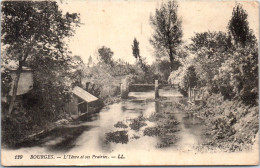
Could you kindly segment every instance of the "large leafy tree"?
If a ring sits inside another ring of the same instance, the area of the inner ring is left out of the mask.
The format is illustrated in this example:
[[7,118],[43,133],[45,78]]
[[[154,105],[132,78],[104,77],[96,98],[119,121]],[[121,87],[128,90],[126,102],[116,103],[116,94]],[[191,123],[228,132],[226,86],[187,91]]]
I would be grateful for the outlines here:
[[250,28],[247,18],[247,13],[239,3],[233,8],[233,12],[228,27],[228,31],[232,39],[233,48],[225,61],[222,65],[216,78],[218,81],[218,86],[230,91],[232,90],[234,97],[242,101],[246,104],[254,105],[257,104],[258,94],[258,44],[255,36],[253,32]]
[[162,3],[162,4],[159,9],[156,9],[155,14],[155,15],[150,17],[150,22],[154,30],[154,32],[150,41],[156,50],[157,54],[157,56],[161,56],[162,55],[167,54],[170,61],[172,63],[174,62],[178,52],[177,51],[182,42],[182,36],[183,36],[181,24],[181,20],[178,16],[178,5],[176,1],[169,1],[166,3]]
[[196,55],[195,60],[195,66],[196,70],[200,75],[200,79],[202,82],[202,84],[210,86],[210,88],[214,87],[212,81],[214,77],[218,72],[219,68],[224,61],[226,58],[227,60],[227,54],[230,53],[232,46],[230,39],[230,38],[226,33],[222,32],[204,32],[202,33],[196,33],[194,37],[191,38],[192,43],[190,44],[188,48],[192,54]]
[[38,66],[47,69],[51,66],[56,68],[64,65],[68,59],[66,50],[66,46],[64,42],[65,38],[73,35],[74,26],[79,24],[79,16],[75,13],[72,14],[68,13],[64,14],[61,10],[59,10],[57,2],[51,1],[2,1],[2,7],[1,32],[2,42],[6,50],[9,60],[14,60],[18,62],[18,68],[16,72],[16,78],[14,82],[13,92],[9,108],[9,115],[12,111],[16,97],[19,78],[23,67],[31,62],[30,61],[42,66]]

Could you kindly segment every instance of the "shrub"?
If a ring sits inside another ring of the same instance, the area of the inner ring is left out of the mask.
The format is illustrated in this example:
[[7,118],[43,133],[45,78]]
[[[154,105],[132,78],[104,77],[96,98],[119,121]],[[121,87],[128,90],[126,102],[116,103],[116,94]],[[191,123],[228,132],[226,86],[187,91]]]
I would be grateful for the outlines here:
[[259,121],[258,107],[252,107],[246,105],[240,101],[236,101],[224,100],[223,96],[219,94],[214,94],[207,99],[207,103],[204,107],[200,109],[200,113],[197,114],[201,115],[205,120],[206,128],[207,140],[211,145],[229,151],[239,151],[251,148],[254,141],[256,135],[259,129],[258,127],[259,125],[258,121]]

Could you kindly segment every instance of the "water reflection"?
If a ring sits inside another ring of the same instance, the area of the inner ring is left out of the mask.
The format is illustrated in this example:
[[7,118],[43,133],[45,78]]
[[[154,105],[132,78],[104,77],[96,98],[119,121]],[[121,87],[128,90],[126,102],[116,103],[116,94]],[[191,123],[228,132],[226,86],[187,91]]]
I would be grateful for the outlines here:
[[[133,92],[131,94],[131,98],[123,102],[111,105],[107,108],[100,111],[99,116],[100,114],[99,120],[94,121],[98,127],[86,132],[79,137],[80,140],[76,143],[80,144],[80,148],[89,148],[91,145],[91,150],[107,152],[119,150],[123,148],[124,150],[135,148],[146,150],[157,150],[158,145],[164,139],[156,136],[144,136],[144,130],[149,127],[153,127],[159,124],[155,121],[147,121],[149,120],[142,121],[142,118],[148,118],[152,115],[156,113],[161,113],[161,108],[162,104],[158,101],[146,101],[146,99],[144,98],[151,99],[154,95],[152,91],[147,93]],[[201,139],[200,137],[202,129],[201,125],[201,121],[195,117],[189,116],[182,112],[175,109],[171,109],[169,116],[176,119],[179,123],[180,131],[175,133],[167,133],[168,138],[174,134],[179,136],[177,143],[173,145],[169,145],[168,148],[174,150],[181,148],[192,148],[193,145],[200,143]],[[121,122],[128,127],[122,128],[113,126],[119,122]],[[127,135],[128,139],[127,143],[123,143],[118,140],[120,136],[124,139]],[[109,133],[112,139],[107,140],[106,133]],[[135,127],[128,126],[134,123]],[[176,101],[178,96],[177,96],[172,101]],[[106,141],[115,141],[109,143]],[[139,128],[137,129],[130,129],[132,128]],[[77,148],[72,150],[78,150]],[[118,143],[114,142],[118,141]]]
[[[74,134],[70,131],[63,130],[63,139],[61,139],[57,136],[53,136],[52,139],[47,140],[40,144],[34,144],[36,147],[30,146],[30,150],[34,149],[51,152],[53,151],[53,149],[67,152],[76,153],[82,151],[82,152],[87,151],[108,153],[114,151],[126,150],[126,151],[135,149],[148,151],[153,150],[158,150],[158,144],[163,145],[162,142],[171,144],[164,146],[169,150],[190,149],[195,145],[201,143],[202,127],[201,121],[195,117],[190,116],[176,108],[170,108],[166,115],[168,120],[171,121],[175,120],[179,123],[176,127],[180,131],[174,131],[175,125],[168,124],[169,130],[164,133],[163,137],[157,136],[144,136],[145,129],[150,128],[154,128],[159,125],[162,120],[148,120],[148,118],[156,114],[164,115],[162,110],[167,103],[161,103],[158,101],[151,101],[154,97],[154,91],[148,92],[131,92],[130,94],[131,98],[108,106],[104,108],[90,120],[74,125],[77,134]],[[160,91],[161,96],[169,96],[173,99],[167,99],[168,103],[181,100],[179,93],[172,92],[168,91]],[[119,122],[128,126],[126,127],[118,127],[114,126]],[[173,141],[173,137],[179,139],[173,144],[167,141]],[[61,142],[67,142],[63,146],[69,146],[62,148]],[[24,148],[20,150],[28,150]],[[77,136],[71,136],[72,134]],[[112,137],[109,139],[106,137]]]
[[160,102],[159,101],[155,101],[155,111],[156,113],[160,112]]

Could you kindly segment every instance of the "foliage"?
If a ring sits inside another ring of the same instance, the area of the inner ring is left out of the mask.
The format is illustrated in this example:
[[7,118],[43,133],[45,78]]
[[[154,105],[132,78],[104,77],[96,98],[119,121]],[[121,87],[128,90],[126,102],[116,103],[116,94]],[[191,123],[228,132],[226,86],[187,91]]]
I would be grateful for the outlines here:
[[192,42],[189,47],[189,49],[191,53],[196,55],[194,64],[197,72],[197,73],[201,75],[199,77],[202,84],[207,85],[205,84],[210,84],[210,90],[213,90],[214,86],[212,81],[215,75],[217,74],[220,67],[224,60],[227,59],[227,53],[229,53],[231,49],[231,44],[230,39],[227,35],[226,33],[220,32],[205,32],[203,33],[196,33],[194,37],[191,38]]
[[235,44],[238,45],[245,46],[251,43],[252,44],[256,43],[256,39],[252,31],[249,27],[249,24],[247,20],[248,15],[246,11],[242,8],[242,5],[238,4],[233,8],[232,16],[231,21],[230,19],[228,27],[229,33],[230,33]]
[[[75,28],[80,25],[80,20],[78,14],[74,13],[64,13],[60,10],[57,2],[53,1],[2,1],[1,38],[6,52],[5,63],[7,64],[13,61],[18,63],[17,76],[14,80],[14,87],[12,98],[9,107],[9,111],[12,116],[3,119],[11,129],[14,124],[17,129],[4,130],[6,136],[12,136],[14,141],[26,136],[34,130],[38,126],[44,126],[47,122],[52,122],[64,117],[63,108],[65,103],[69,101],[71,96],[68,91],[74,81],[72,70],[73,69],[71,56],[67,49],[65,42],[66,38],[71,37],[74,33]],[[19,101],[14,104],[16,97],[17,88],[20,74],[23,66],[28,66],[33,70],[34,83],[33,90],[29,93],[23,95]],[[21,137],[19,131],[24,134]],[[7,88],[2,89],[6,90]]]
[[29,1],[24,2],[18,1],[3,1],[2,4],[2,18],[1,23],[2,27],[1,31],[3,44],[7,46],[7,54],[11,54],[13,56],[11,58],[18,61],[24,65],[27,59],[35,57],[39,53],[45,57],[49,57],[53,59],[64,59],[65,55],[65,49],[66,47],[63,41],[64,38],[68,37],[73,35],[74,31],[74,25],[79,26],[79,16],[75,13],[71,14],[67,12],[64,16],[58,8],[57,2],[45,1],[37,1],[39,2]]
[[56,62],[57,61],[66,62],[67,58],[66,47],[64,39],[73,35],[74,31],[74,27],[79,25],[79,16],[75,13],[72,14],[68,13],[64,14],[58,8],[57,2],[45,1],[25,1],[27,2],[19,1],[4,1],[2,4],[2,14],[1,27],[2,25],[1,33],[2,41],[5,46],[9,61],[13,60],[18,62],[18,66],[16,78],[14,81],[13,93],[9,108],[9,115],[12,111],[16,95],[20,74],[23,66],[27,65],[29,61],[40,59],[40,61],[45,60],[48,62],[52,61]]
[[112,57],[114,53],[112,52],[110,48],[103,46],[102,47],[98,49],[98,53],[99,55],[100,61],[106,64],[113,66],[113,64]]
[[226,59],[222,63],[217,74],[214,79],[219,91],[224,95],[224,97],[229,99],[234,98],[243,102],[248,105],[258,105],[258,95],[258,45],[255,37],[252,31],[248,26],[247,15],[246,11],[239,4],[234,7],[231,20],[230,19],[228,30],[233,40],[232,43],[233,47],[231,51],[227,55]]
[[259,126],[258,122],[259,120],[258,107],[252,107],[244,105],[241,101],[234,101],[224,100],[223,96],[219,94],[214,94],[208,98],[205,106],[199,111],[198,115],[205,119],[207,140],[207,144],[218,148],[222,148],[222,150],[229,151],[239,151],[247,149],[251,149],[253,143],[255,143],[256,134],[259,130]]
[[178,47],[179,47],[182,42],[182,35],[183,35],[181,27],[181,21],[177,14],[178,12],[178,5],[176,1],[168,1],[168,3],[162,3],[159,9],[157,9],[156,8],[155,15],[150,17],[150,22],[154,30],[154,33],[150,41],[158,53],[162,53],[161,54],[157,54],[157,56],[167,54],[170,60],[170,63],[174,61],[176,56]]
[[137,59],[141,56],[140,55],[139,43],[136,39],[136,37],[133,42],[132,49],[133,56]]
[[28,114],[28,113],[25,112],[28,111],[22,108],[23,107],[17,108],[17,106],[15,110],[14,108],[14,117],[10,118],[4,117],[6,118],[2,118],[2,129],[1,127],[2,133],[2,143],[5,145],[12,146],[14,145],[20,140],[30,133],[32,129],[35,124]]
[[11,89],[11,85],[12,79],[10,75],[10,72],[6,69],[3,67],[1,69],[1,96],[3,97],[7,96]]
[[[236,5],[233,10],[232,16],[228,28],[228,34],[223,32],[212,32],[196,33],[194,37],[191,38],[192,42],[188,48],[191,53],[195,55],[193,64],[198,75],[198,79],[200,86],[205,88],[210,94],[215,93],[221,93],[225,99],[234,99],[239,100],[248,105],[256,105],[258,98],[258,82],[258,48],[255,37],[250,29],[248,25],[247,16],[246,12],[241,5]],[[174,77],[176,77],[177,72]]]
[[[173,71],[178,69],[180,65],[180,62],[176,60],[177,61],[172,62],[172,63],[167,60],[163,59],[165,60],[161,60],[154,63],[150,66],[150,70],[152,74],[153,73],[159,81],[161,83],[167,83],[169,77],[171,73],[171,70],[174,70]],[[172,66],[172,69],[171,68]]]
[[60,115],[64,112],[64,108],[65,104],[69,102],[72,96],[69,91],[72,85],[72,84],[76,82],[77,78],[72,78],[74,74],[69,74],[70,70],[69,61],[57,61],[59,60],[54,61],[48,58],[40,57],[35,60],[31,60],[30,65],[34,71],[34,89],[33,89],[30,97],[36,99],[38,109],[41,109],[41,113],[39,114],[39,118],[43,119],[47,119],[53,121],[60,119]]
[[141,57],[140,53],[139,44],[139,43],[136,39],[136,37],[133,42],[132,49],[133,56],[135,57],[138,65],[136,65],[141,67],[141,69],[145,72],[143,73],[148,73],[148,69],[145,58]]
[[100,88],[100,93],[99,98],[104,101],[104,100],[110,98],[108,97],[113,97],[118,95],[120,90],[119,85],[121,78],[120,76],[113,76],[116,71],[117,73],[117,70],[111,70],[114,69],[119,69],[123,67],[113,66],[112,68],[111,66],[104,63],[100,63],[98,64],[88,68],[84,69],[83,74],[82,83],[84,87],[86,83],[94,83],[97,88]]
[[180,69],[172,73],[170,77],[169,76],[170,83],[175,84],[178,86],[178,90],[185,96],[188,96],[188,91],[190,87],[191,89],[198,86],[198,75],[196,73],[195,69],[193,65],[189,65],[191,66],[187,66],[179,68]]
[[[234,96],[233,97],[239,100],[242,100],[245,104],[252,105],[258,105],[258,44],[252,30],[249,27],[247,19],[247,14],[240,4],[239,4],[234,7],[231,19],[229,23],[228,30],[233,40],[233,44],[234,48],[222,65],[216,78],[218,86],[224,88],[225,90],[230,89],[232,90]],[[226,79],[228,75],[231,79]],[[224,86],[220,84],[223,81]]]
[[236,49],[233,53],[229,55],[228,59],[223,63],[219,70],[219,74],[215,76],[216,82],[221,93],[227,98],[232,98],[232,96],[237,99],[243,101],[244,103],[253,105],[257,104],[258,96],[258,48],[246,47],[248,48],[242,48]]

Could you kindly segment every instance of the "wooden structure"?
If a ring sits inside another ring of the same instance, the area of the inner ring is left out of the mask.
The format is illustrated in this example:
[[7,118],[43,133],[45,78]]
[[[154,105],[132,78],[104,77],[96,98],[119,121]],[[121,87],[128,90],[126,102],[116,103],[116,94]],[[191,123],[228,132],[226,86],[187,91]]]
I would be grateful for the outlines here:
[[158,98],[159,98],[159,87],[158,80],[155,80],[155,99]]
[[195,104],[196,105],[201,103],[203,98],[203,93],[201,89],[195,88],[189,88],[188,95],[188,103],[193,104]]
[[[32,70],[28,67],[23,66],[19,77],[17,90],[15,104],[16,102],[16,104],[21,102],[24,95],[28,94],[33,88],[33,74]],[[9,92],[5,97],[2,94],[1,97],[1,105],[2,117],[3,117],[8,114],[9,103],[10,103],[13,92],[14,82],[17,76],[17,66],[9,66],[5,68],[8,70],[9,70],[11,78],[12,78],[10,91]]]
[[[22,95],[27,93],[31,90],[33,89],[33,74],[31,69],[27,67],[23,67],[19,78],[17,91],[17,95]],[[13,92],[14,80],[15,79],[17,75],[16,73],[17,69],[9,68],[7,69],[10,71],[10,75],[12,79],[12,85],[9,94],[11,96]]]
[[65,105],[65,108],[68,113],[70,113],[70,114],[72,118],[76,118],[89,112],[89,103],[93,102],[98,100],[98,98],[93,95],[89,93],[83,89],[77,86],[73,88],[71,92],[73,93],[73,97],[71,102]]

